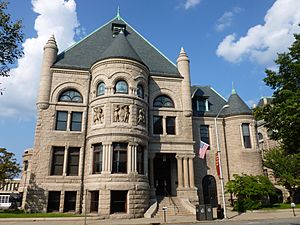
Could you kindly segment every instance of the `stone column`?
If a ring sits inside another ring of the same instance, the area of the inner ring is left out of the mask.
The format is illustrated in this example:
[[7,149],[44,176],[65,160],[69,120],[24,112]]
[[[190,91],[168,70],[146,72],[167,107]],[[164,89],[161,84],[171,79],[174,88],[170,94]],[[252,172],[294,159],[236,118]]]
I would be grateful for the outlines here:
[[195,187],[194,178],[194,170],[193,161],[193,157],[189,157],[191,158],[188,158],[189,166],[189,177],[190,187],[193,188]]
[[148,148],[146,145],[144,148],[144,163],[143,161],[144,165],[144,174],[147,176],[149,176],[148,171]]
[[188,161],[187,163],[188,158],[186,157],[184,157],[183,159],[183,163],[184,179],[184,187],[187,187],[185,188],[189,187],[189,178],[188,174],[189,176],[188,171]]
[[107,144],[103,144],[103,148],[102,159],[102,172],[107,172],[108,170],[108,159],[107,154],[108,156],[107,152],[108,154],[108,146]]
[[82,170],[83,172],[82,168],[84,167],[83,156],[83,152],[84,152],[83,148],[84,147],[80,148],[79,157],[79,163],[78,174],[81,178],[82,174]]
[[177,159],[177,164],[178,180],[178,189],[182,188],[183,186],[183,180],[182,165],[182,157],[181,157],[177,155],[176,157]]
[[65,146],[64,157],[63,170],[63,174],[61,175],[66,176],[67,175],[67,171],[68,157],[68,150],[69,146]]
[[127,163],[127,172],[128,174],[132,172],[132,154],[133,150],[132,152],[133,147],[131,143],[128,145]]
[[[108,147],[106,143],[102,143],[103,148],[102,153],[102,172],[105,172],[103,173],[107,172],[107,162],[108,164],[107,157],[107,147]],[[93,152],[92,154],[94,154]],[[94,156],[93,157],[94,159]]]
[[132,146],[132,172],[137,173],[137,144],[136,144]]
[[104,146],[103,147],[104,152],[103,156],[104,160],[103,164],[104,164],[102,168],[104,168],[104,172],[109,173],[113,172],[112,171],[112,166],[113,154],[113,150],[112,143],[110,142],[106,142],[108,143],[103,143]]
[[72,115],[70,111],[68,111],[67,121],[67,125],[66,130],[68,131],[72,130],[70,129],[71,127],[71,119]]

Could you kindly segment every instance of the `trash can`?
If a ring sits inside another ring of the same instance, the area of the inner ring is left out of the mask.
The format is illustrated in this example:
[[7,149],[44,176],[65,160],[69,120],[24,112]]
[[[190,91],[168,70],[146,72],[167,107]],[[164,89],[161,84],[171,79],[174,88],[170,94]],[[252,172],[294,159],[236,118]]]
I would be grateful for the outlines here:
[[205,207],[206,220],[213,220],[213,210],[211,205],[210,204],[206,204]]
[[196,205],[196,220],[201,221],[202,221],[206,220],[205,205]]
[[220,203],[217,208],[217,219],[224,219],[224,210],[221,206]]

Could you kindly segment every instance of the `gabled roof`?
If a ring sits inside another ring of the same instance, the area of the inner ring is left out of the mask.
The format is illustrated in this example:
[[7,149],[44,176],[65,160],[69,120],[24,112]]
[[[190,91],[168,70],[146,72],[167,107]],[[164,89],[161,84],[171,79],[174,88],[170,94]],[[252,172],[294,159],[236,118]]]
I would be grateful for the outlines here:
[[195,114],[195,111],[194,114],[195,116],[207,116],[214,117],[217,115],[220,110],[226,103],[226,99],[223,97],[212,88],[213,87],[207,86],[193,86],[191,87],[192,97],[193,99],[200,98],[204,98],[208,100],[209,106],[209,111],[204,112],[202,115],[196,115]]
[[129,54],[133,57],[133,52],[137,54],[132,58],[140,60],[149,68],[150,74],[155,75],[177,77],[181,77],[175,64],[174,64],[160,52],[128,24],[118,15],[110,21],[71,47],[58,55],[57,59],[53,66],[53,67],[88,70],[94,63],[112,51],[107,49],[112,48],[115,38],[113,37],[112,24],[126,24],[126,38],[132,49]]
[[223,114],[226,116],[243,115],[252,115],[252,111],[251,110],[248,106],[240,97],[234,90],[228,100],[228,103],[226,103],[230,106],[227,108],[225,108]]

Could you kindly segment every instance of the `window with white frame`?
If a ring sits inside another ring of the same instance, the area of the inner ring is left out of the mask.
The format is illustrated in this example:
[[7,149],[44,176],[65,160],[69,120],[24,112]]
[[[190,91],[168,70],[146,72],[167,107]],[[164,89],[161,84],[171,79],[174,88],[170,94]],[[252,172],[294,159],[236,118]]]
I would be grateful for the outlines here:
[[242,132],[243,140],[244,148],[251,148],[251,144],[250,129],[250,124],[248,123],[243,123],[242,126]]

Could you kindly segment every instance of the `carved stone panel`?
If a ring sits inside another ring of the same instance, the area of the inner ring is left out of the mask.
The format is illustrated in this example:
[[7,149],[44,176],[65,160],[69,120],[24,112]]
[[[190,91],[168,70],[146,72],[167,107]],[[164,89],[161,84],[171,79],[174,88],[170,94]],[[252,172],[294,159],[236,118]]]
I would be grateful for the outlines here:
[[102,124],[104,121],[104,110],[103,108],[105,107],[101,106],[96,106],[98,107],[94,107],[93,110],[93,123],[96,124]]
[[146,121],[145,110],[144,108],[138,108],[137,113],[138,111],[137,116],[137,124],[140,125],[144,126],[146,125]]
[[128,105],[124,105],[118,104],[120,105],[114,105],[113,117],[113,121],[116,122],[123,122],[128,123],[129,119],[130,111],[130,106]]

